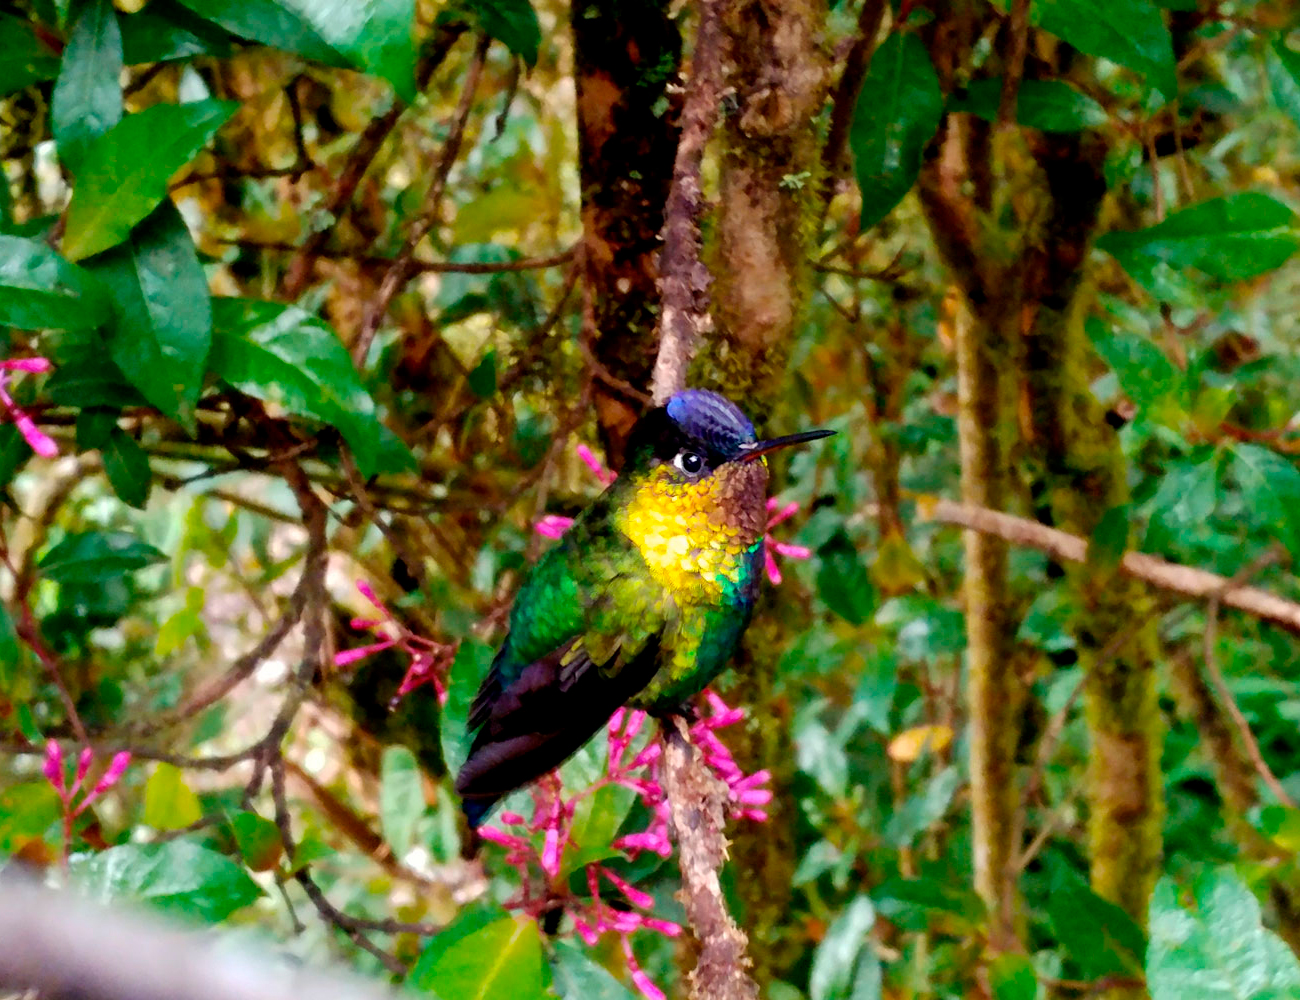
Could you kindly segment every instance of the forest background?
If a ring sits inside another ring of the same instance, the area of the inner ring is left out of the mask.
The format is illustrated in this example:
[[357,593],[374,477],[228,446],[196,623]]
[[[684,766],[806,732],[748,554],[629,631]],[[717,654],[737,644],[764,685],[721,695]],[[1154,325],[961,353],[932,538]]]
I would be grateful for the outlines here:
[[[1300,48],[1293,4],[1176,0],[1040,0],[917,2],[518,0],[9,0],[0,10],[0,595],[0,859],[105,899],[135,900],[291,963],[334,963],[447,1000],[699,995],[821,1000],[921,997],[1300,997],[1300,592],[1293,570],[1300,548],[1300,268]],[[695,351],[687,382],[728,393],[771,434],[828,425],[838,436],[774,462],[770,581],[737,663],[705,706],[694,739],[729,787],[731,845],[720,888],[753,963],[722,993],[689,978],[712,932],[695,921],[667,833],[664,762],[653,726],[625,716],[538,791],[517,795],[471,860],[448,773],[464,755],[463,719],[523,569],[617,467],[664,342]]]

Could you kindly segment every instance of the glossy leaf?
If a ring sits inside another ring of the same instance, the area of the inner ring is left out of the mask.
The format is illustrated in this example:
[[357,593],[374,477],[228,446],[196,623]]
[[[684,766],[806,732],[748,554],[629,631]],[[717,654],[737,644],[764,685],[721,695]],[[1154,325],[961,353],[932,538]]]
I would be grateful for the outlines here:
[[872,946],[869,935],[876,919],[875,907],[867,896],[861,895],[853,900],[830,926],[814,953],[809,980],[809,1000],[876,1000],[881,994],[881,963]]
[[532,918],[522,915],[500,918],[477,929],[447,946],[439,947],[434,956],[422,955],[409,979],[408,985],[441,1000],[544,1000],[547,996],[546,968],[538,925]]
[[554,944],[551,961],[551,969],[554,993],[562,1000],[637,1000],[637,995],[621,983],[605,968],[594,961],[579,947],[562,939],[557,939]]
[[110,0],[83,0],[74,7],[75,14],[70,24],[68,41],[53,94],[51,112],[52,126],[60,158],[74,173],[78,172],[89,144],[118,123],[122,119],[123,107],[120,79],[124,65],[122,43],[116,12]]
[[191,11],[235,35],[255,43],[298,54],[315,61],[336,66],[347,65],[347,60],[326,41],[309,21],[291,5],[273,0],[179,0]]
[[1261,446],[1249,444],[1238,444],[1233,451],[1232,473],[1244,494],[1248,510],[1268,524],[1294,560],[1300,559],[1300,474],[1293,461]]
[[[1023,80],[1019,86],[1015,120],[1023,126],[1049,132],[1072,132],[1105,124],[1108,120],[1105,110],[1094,100],[1060,80]],[[968,112],[990,122],[997,122],[1001,99],[1002,78],[993,78],[973,82],[962,97],[951,102],[950,110]]]
[[188,230],[177,209],[168,201],[161,205],[133,231],[127,242],[86,261],[84,265],[112,292],[114,318],[109,331],[110,352],[121,370],[151,404],[180,422],[193,434],[195,426],[194,408],[200,393],[212,336],[212,313],[207,281]]
[[561,874],[568,874],[586,864],[593,863],[618,854],[611,844],[636,801],[636,792],[625,787],[611,784],[600,788],[593,794],[586,796],[577,803],[573,818],[569,845],[562,860]]
[[201,55],[228,56],[231,50],[229,36],[223,29],[201,18],[175,0],[151,0],[147,7],[120,18],[124,61],[129,65],[185,59]]
[[296,307],[249,299],[220,298],[213,300],[214,331],[209,369],[229,385],[297,416],[314,419],[337,428],[353,451],[359,471],[366,479],[380,472],[400,472],[414,467],[414,459],[407,447],[378,421],[373,400],[363,387],[349,356],[335,333],[324,323]]
[[919,175],[923,152],[938,128],[943,110],[943,96],[926,47],[915,35],[894,33],[883,43],[873,57],[856,104],[850,138],[855,174],[862,198],[861,224],[864,228],[878,222],[909,192]]
[[1289,1000],[1300,995],[1300,963],[1283,942],[1262,925],[1259,903],[1229,868],[1205,871],[1194,883],[1188,907],[1182,903],[1176,884],[1168,876],[1159,881],[1152,896],[1149,912],[1150,942],[1146,962],[1147,983],[1153,1000]]
[[1128,271],[1141,273],[1155,261],[1162,261],[1176,268],[1195,268],[1221,281],[1247,280],[1282,266],[1300,247],[1300,234],[1293,230],[1294,214],[1287,206],[1269,196],[1253,192],[1244,192],[1201,203],[1174,213],[1157,225],[1139,231],[1107,233],[1098,240],[1098,247],[1114,255]]
[[1300,126],[1300,53],[1288,47],[1282,37],[1274,40],[1266,55],[1266,68],[1274,100],[1278,107],[1288,114],[1296,124]]
[[514,54],[520,58],[530,67],[536,65],[541,41],[541,29],[536,12],[529,0],[466,0],[466,4],[476,17],[484,33],[501,42]]
[[356,67],[388,81],[404,101],[413,101],[415,96],[414,68],[415,64],[415,0],[279,0],[281,6],[293,12],[333,49],[343,55]]
[[202,148],[237,108],[235,102],[208,100],[181,105],[159,104],[127,117],[87,147],[68,209],[63,245],[64,255],[75,261],[115,246],[167,196],[167,182]]
[[155,548],[124,532],[91,531],[69,535],[51,549],[40,561],[38,565],[44,577],[58,583],[70,585],[86,584],[91,585],[165,561],[166,557]]
[[403,858],[413,845],[416,824],[424,813],[425,803],[422,778],[418,763],[409,749],[400,745],[386,747],[381,762],[379,804],[380,823],[384,838],[397,858]]
[[468,757],[471,737],[465,730],[471,704],[482,680],[486,675],[494,654],[491,648],[478,641],[464,641],[459,648],[450,671],[447,700],[443,708],[440,734],[443,758],[450,773],[458,771]]
[[1086,54],[1107,59],[1144,75],[1150,84],[1169,100],[1177,91],[1176,66],[1171,35],[1158,6],[1151,0],[1031,0],[1031,21],[1040,28],[1055,35]]
[[141,510],[147,505],[152,483],[149,457],[132,436],[119,427],[114,427],[101,451],[106,475],[115,494],[125,503]]
[[145,902],[169,913],[210,922],[222,921],[233,912],[255,901],[263,893],[242,867],[224,855],[185,840],[173,840],[156,843],[119,845],[78,859],[72,871],[76,881],[100,901],[127,899]]
[[35,83],[53,79],[58,75],[61,61],[58,56],[38,35],[29,22],[6,14],[0,14],[0,49],[6,56],[0,60],[0,98]]
[[156,765],[145,786],[143,822],[157,830],[174,830],[189,826],[201,818],[202,812],[198,798],[186,783],[183,772],[176,766],[163,762]]
[[0,234],[0,324],[25,329],[86,329],[98,326],[109,318],[109,299],[100,283],[86,271],[63,258],[42,241]]

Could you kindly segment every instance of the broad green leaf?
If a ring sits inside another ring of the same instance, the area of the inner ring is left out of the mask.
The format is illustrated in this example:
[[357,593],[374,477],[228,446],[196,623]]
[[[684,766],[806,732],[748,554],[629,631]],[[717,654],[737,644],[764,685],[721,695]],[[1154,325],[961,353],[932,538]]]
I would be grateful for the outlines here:
[[25,329],[87,329],[95,327],[109,319],[109,299],[99,282],[86,271],[65,259],[39,240],[0,235],[0,324]]
[[607,970],[592,959],[579,947],[561,938],[554,942],[551,964],[554,991],[561,1000],[637,1000],[637,995],[622,984]]
[[989,981],[993,991],[994,1000],[1037,1000],[1040,992],[1038,980],[1032,963],[1029,957],[1023,954],[1007,953],[997,956],[989,965]]
[[466,0],[466,5],[475,16],[485,34],[503,43],[509,51],[522,59],[529,68],[533,67],[537,61],[541,40],[541,28],[535,11],[529,0]]
[[898,683],[898,666],[896,657],[890,648],[876,647],[863,652],[863,667],[853,700],[853,709],[878,733],[887,734],[891,731],[890,716]]
[[0,790],[0,856],[6,855],[21,847],[25,842],[42,838],[61,817],[61,805],[53,787],[45,780],[15,783]]
[[1125,504],[1109,508],[1102,515],[1092,533],[1087,550],[1087,562],[1089,566],[1098,569],[1111,569],[1118,565],[1127,549],[1130,523],[1130,506]]
[[1274,100],[1278,107],[1288,114],[1296,124],[1300,126],[1300,53],[1289,48],[1285,43],[1285,39],[1278,37],[1271,45],[1266,56],[1266,68]]
[[586,865],[619,854],[611,845],[636,800],[636,794],[632,789],[612,784],[601,787],[594,793],[580,799],[574,813],[569,844],[562,859],[561,874],[566,875]]
[[183,772],[176,766],[164,762],[158,764],[146,783],[144,799],[144,823],[158,830],[173,830],[189,826],[201,818],[202,811],[198,798],[185,782]]
[[165,561],[166,557],[155,548],[124,532],[91,531],[68,535],[45,555],[38,564],[43,576],[57,583],[69,585],[91,585]]
[[415,0],[278,0],[281,6],[293,12],[321,38],[358,68],[388,81],[403,100],[409,102],[415,99],[414,67],[415,63],[414,25],[415,19]]
[[312,60],[335,66],[345,66],[347,62],[292,5],[274,0],[180,0],[189,10],[235,35],[256,43],[300,55]]
[[1249,444],[1237,444],[1233,450],[1232,474],[1245,496],[1247,507],[1275,530],[1278,539],[1285,547],[1293,560],[1300,560],[1300,474],[1293,461],[1261,446]]
[[106,902],[119,899],[142,901],[170,913],[215,923],[256,900],[263,893],[242,867],[226,856],[186,840],[182,839],[156,843],[121,845],[75,859],[73,870],[75,880],[99,900]]
[[1149,338],[1118,329],[1113,330],[1098,322],[1090,322],[1085,326],[1095,349],[1114,372],[1124,393],[1142,411],[1175,393],[1182,377],[1173,364]]
[[84,266],[112,293],[114,318],[108,336],[112,356],[127,377],[153,406],[182,423],[191,434],[195,429],[195,405],[200,394],[212,336],[212,307],[206,278],[187,227],[174,205],[167,200],[136,228],[126,242],[84,262]]
[[860,895],[850,902],[842,914],[831,924],[813,955],[809,983],[809,1000],[874,1000],[880,996],[881,971],[880,962],[871,944],[869,936],[876,919],[876,911],[869,897]]
[[1229,868],[1206,871],[1194,883],[1190,909],[1181,904],[1176,884],[1169,877],[1161,878],[1152,896],[1149,912],[1150,942],[1146,960],[1147,985],[1153,1000],[1293,1000],[1300,995],[1300,963],[1283,942],[1263,926],[1258,901]]
[[[1108,117],[1101,105],[1064,82],[1057,80],[1025,80],[1019,86],[1015,121],[1024,126],[1048,132],[1072,132],[1106,124]],[[948,109],[972,113],[987,121],[996,122],[1001,100],[1002,78],[974,81],[962,97],[951,102]]]
[[213,300],[214,333],[208,369],[232,387],[275,405],[293,415],[318,420],[338,429],[353,452],[361,475],[367,478],[381,472],[401,472],[415,467],[414,458],[404,444],[377,420],[374,402],[363,387],[348,354],[334,332],[326,324],[296,307],[249,299],[219,298]]
[[1122,908],[1100,897],[1075,873],[1063,864],[1056,869],[1047,903],[1048,918],[1056,938],[1076,964],[1083,978],[1095,979],[1110,975],[1132,975],[1140,970],[1145,947],[1142,930]]
[[59,74],[60,60],[57,54],[40,39],[30,22],[5,14],[0,14],[0,50],[6,55],[0,61],[0,98],[35,83],[53,79]]
[[1159,7],[1151,0],[1031,0],[1031,21],[1040,28],[1059,37],[1080,51],[1096,57],[1104,58],[1142,74],[1168,100],[1177,93],[1176,65],[1171,36]]
[[1255,277],[1282,266],[1300,247],[1300,235],[1292,228],[1295,216],[1287,206],[1265,194],[1244,192],[1194,205],[1173,214],[1155,226],[1137,231],[1107,233],[1098,240],[1098,247],[1110,253],[1135,277],[1149,269],[1154,261],[1164,262],[1177,269],[1194,268],[1221,281],[1236,281]]
[[106,344],[92,342],[80,345],[70,350],[46,383],[46,393],[50,400],[61,406],[78,407],[99,407],[119,410],[128,406],[146,405],[145,401],[109,357]]
[[493,658],[493,650],[482,642],[467,640],[460,645],[451,668],[448,683],[448,697],[443,709],[440,733],[443,757],[449,773],[457,773],[467,758],[472,740],[466,728],[469,710],[481,682],[486,675]]
[[274,867],[283,854],[283,843],[280,832],[273,822],[251,811],[242,811],[230,817],[230,826],[240,853],[247,865],[254,871],[265,871]]
[[14,424],[0,424],[0,494],[2,494],[18,471],[34,453]]
[[201,55],[228,56],[231,50],[229,36],[223,29],[199,17],[175,0],[151,0],[148,6],[135,13],[120,17],[124,62],[128,65],[186,59]]
[[855,174],[862,198],[861,225],[865,228],[881,220],[911,189],[919,173],[924,149],[936,133],[943,113],[943,96],[925,45],[913,34],[894,33],[883,43],[873,57],[856,104],[850,138]]
[[121,120],[123,109],[120,79],[124,64],[121,37],[116,13],[110,0],[84,0],[76,6],[58,78],[53,93],[51,111],[52,127],[61,161],[77,174],[88,146]]
[[[428,950],[421,957],[408,980],[408,986],[443,1000],[544,1000],[548,994],[547,972],[538,925],[531,917],[521,915],[501,918],[482,927],[447,946],[439,947],[434,958],[428,960]],[[439,941],[435,938],[430,947]]]
[[909,847],[917,836],[938,822],[944,817],[961,782],[961,775],[956,767],[950,766],[942,769],[913,794],[890,816],[885,828],[884,835],[886,840],[898,847]]
[[132,436],[122,429],[114,427],[102,451],[105,472],[115,495],[125,503],[137,509],[143,509],[147,504],[151,488],[151,470],[148,456]]
[[119,408],[104,406],[84,406],[78,410],[76,417],[76,443],[79,450],[97,450],[105,447],[109,443],[112,433],[116,429],[121,413]]
[[385,748],[381,762],[379,804],[381,830],[395,857],[400,859],[406,855],[413,843],[416,824],[423,814],[426,805],[420,768],[413,754],[404,746],[395,745]]
[[158,104],[126,117],[86,149],[68,210],[62,250],[69,259],[78,260],[116,245],[167,196],[167,181],[199,152],[237,108],[235,102],[207,100],[182,105]]
[[875,606],[875,591],[866,567],[860,555],[846,534],[841,529],[817,551],[818,564],[817,583],[819,595],[831,610],[855,625],[861,625],[869,619]]
[[478,397],[486,399],[490,397],[495,393],[497,385],[497,356],[495,350],[488,350],[480,362],[467,376],[467,381],[470,388]]

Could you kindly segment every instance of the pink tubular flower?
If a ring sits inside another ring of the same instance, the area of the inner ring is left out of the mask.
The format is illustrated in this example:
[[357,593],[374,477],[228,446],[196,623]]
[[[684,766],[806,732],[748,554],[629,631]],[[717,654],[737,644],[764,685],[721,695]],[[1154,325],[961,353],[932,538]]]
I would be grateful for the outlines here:
[[[491,826],[479,827],[480,837],[505,849],[505,862],[519,871],[521,890],[505,904],[540,919],[560,908],[569,916],[573,934],[592,947],[607,932],[619,936],[633,985],[648,1000],[663,1000],[664,994],[636,962],[631,936],[644,930],[671,938],[681,933],[680,925],[653,915],[654,897],[628,881],[607,863],[593,861],[580,869],[587,896],[574,895],[563,861],[568,851],[598,845],[578,844],[573,837],[578,804],[606,786],[617,785],[632,790],[651,814],[647,828],[618,837],[611,846],[634,859],[644,851],[665,858],[671,855],[669,804],[661,780],[662,740],[659,734],[647,740],[642,734],[648,717],[643,711],[620,708],[610,718],[606,734],[608,753],[605,773],[589,786],[566,800],[558,774],[553,772],[531,786],[534,807],[531,819],[510,810],[499,813],[498,822],[512,830]],[[762,821],[772,796],[769,771],[745,775],[716,732],[745,718],[743,710],[729,706],[713,692],[706,692],[706,713],[691,728],[691,738],[714,773],[727,784],[733,817]],[[605,902],[609,886],[623,899],[614,905]]]
[[[773,585],[778,585],[784,580],[776,561],[776,555],[799,560],[810,559],[812,552],[806,547],[779,541],[771,534],[771,529],[794,515],[800,508],[798,503],[793,501],[779,508],[777,498],[768,498],[766,506],[769,515],[766,527],[764,554],[764,566],[766,574]],[[545,515],[534,524],[534,530],[542,536],[553,539],[559,539],[573,523],[573,518],[557,515]],[[601,484],[607,486],[617,478],[585,444],[579,444],[576,449],[578,455],[591,470]]]
[[409,666],[390,704],[390,710],[409,692],[427,683],[433,685],[439,704],[445,704],[447,697],[446,678],[457,649],[457,644],[444,644],[413,633],[397,620],[365,581],[359,580],[355,582],[358,590],[382,615],[379,619],[352,618],[350,628],[369,630],[379,637],[379,641],[359,647],[338,651],[334,657],[335,667],[345,667],[383,650],[396,647],[410,659]]
[[43,457],[55,457],[58,453],[58,447],[51,438],[39,429],[29,415],[16,404],[8,390],[8,381],[11,372],[42,373],[51,371],[51,362],[42,357],[0,360],[0,411],[5,411],[34,452]]
[[132,756],[129,751],[120,751],[113,756],[105,772],[88,792],[77,802],[77,797],[89,772],[94,756],[93,748],[86,746],[80,751],[73,783],[69,787],[65,775],[63,751],[58,743],[53,739],[47,740],[43,773],[55,791],[62,805],[63,845],[63,861],[66,866],[72,842],[74,820],[84,812],[93,802],[119,782],[131,762]]

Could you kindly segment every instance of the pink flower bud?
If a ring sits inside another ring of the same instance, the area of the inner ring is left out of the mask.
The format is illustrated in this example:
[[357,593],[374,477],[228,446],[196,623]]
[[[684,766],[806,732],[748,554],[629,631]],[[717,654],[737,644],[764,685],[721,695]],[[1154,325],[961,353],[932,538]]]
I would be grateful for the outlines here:
[[349,665],[375,653],[389,648],[395,645],[395,639],[389,639],[366,646],[340,651],[335,654],[334,661],[335,666],[342,667]]
[[557,827],[552,826],[546,831],[541,859],[542,868],[552,878],[558,875],[560,864],[560,834]]
[[131,755],[129,751],[121,751],[114,755],[108,768],[77,808],[75,813],[79,814],[105,792],[114,786],[121,778],[131,762]]
[[546,515],[533,525],[535,532],[547,538],[557,539],[561,537],[572,524],[574,519],[557,515]]
[[640,967],[637,962],[628,939],[623,937],[623,948],[630,976],[635,986],[647,1000],[666,1000],[666,996]]
[[781,542],[774,542],[772,548],[779,554],[786,557],[799,560],[805,560],[811,558],[812,553],[810,549],[804,546]]
[[652,896],[632,885],[609,869],[602,866],[600,870],[603,875],[622,892],[633,905],[646,909],[653,908],[654,900]]
[[764,565],[766,574],[769,580],[774,586],[782,583],[783,577],[769,547],[764,547]]
[[579,444],[575,449],[578,456],[591,470],[599,481],[605,485],[609,485],[617,478],[616,474],[606,468],[601,460],[584,444]]
[[53,369],[50,361],[43,357],[26,358],[10,359],[0,361],[0,370],[17,371],[32,373],[44,373]]
[[524,825],[526,821],[522,815],[516,812],[510,811],[504,811],[499,814],[500,821],[509,825]]
[[54,740],[47,740],[45,760],[43,767],[43,774],[62,798],[65,793],[65,779],[63,771],[63,758],[61,746]]
[[522,838],[490,826],[481,826],[478,831],[479,836],[484,840],[509,848],[527,848],[527,842]]
[[357,590],[376,608],[384,612],[385,617],[392,617],[385,605],[379,600],[371,586],[365,580],[357,580],[356,583]]

